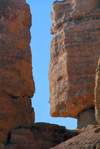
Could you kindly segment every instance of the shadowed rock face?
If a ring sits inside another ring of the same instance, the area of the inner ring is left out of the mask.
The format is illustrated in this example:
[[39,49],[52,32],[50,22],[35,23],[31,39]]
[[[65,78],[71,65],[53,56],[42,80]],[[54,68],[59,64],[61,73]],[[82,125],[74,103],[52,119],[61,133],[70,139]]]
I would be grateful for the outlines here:
[[31,17],[30,10],[28,4],[26,4],[25,0],[1,0],[0,3],[0,90],[1,90],[14,97],[25,96],[32,97],[35,90],[32,74],[31,54],[30,45],[30,40],[31,38],[30,33],[31,21]]
[[67,2],[54,2],[52,6],[52,10],[51,15],[52,21],[51,34],[55,34],[51,41],[51,50],[50,48],[51,55],[49,71],[50,91],[51,116],[56,117],[72,117],[77,118],[79,113],[85,109],[87,109],[93,107],[95,79],[95,74],[100,53],[100,5],[98,0],[93,0],[89,1],[85,0],[71,0]]
[[100,126],[98,127],[93,129],[86,132],[82,133],[77,136],[70,139],[60,144],[53,148],[50,149],[100,149]]
[[96,122],[95,115],[95,109],[93,108],[88,108],[90,109],[86,109],[80,112],[78,116],[78,128],[81,129],[84,127],[84,128],[91,124],[91,125],[95,125],[99,124]]
[[5,149],[36,149],[50,149],[48,148],[53,147],[60,143],[77,135],[80,134],[81,131],[73,130],[67,130],[65,127],[51,124],[45,123],[37,123],[30,125],[26,125],[19,127],[21,128],[16,129],[11,132],[11,136],[8,143],[5,147]]

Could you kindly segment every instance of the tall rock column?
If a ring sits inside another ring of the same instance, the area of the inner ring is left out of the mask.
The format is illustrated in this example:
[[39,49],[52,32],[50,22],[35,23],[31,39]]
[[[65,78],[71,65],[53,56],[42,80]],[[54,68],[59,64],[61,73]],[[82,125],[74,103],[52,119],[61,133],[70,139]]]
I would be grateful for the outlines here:
[[9,134],[10,130],[19,126],[23,124],[30,123],[34,122],[34,111],[32,107],[31,106],[31,99],[30,99],[35,91],[35,87],[32,74],[32,62],[30,46],[30,42],[31,36],[30,37],[31,18],[30,9],[28,5],[25,0],[1,0],[0,3],[0,142],[5,143],[7,143],[8,137],[9,139]]
[[55,34],[54,35],[51,41],[51,50],[50,48],[51,55],[49,71],[50,91],[51,116],[56,117],[69,117],[78,118],[79,113],[84,110],[94,107],[94,94],[95,78],[95,74],[99,57],[100,57],[100,4],[99,0],[71,0],[67,1],[57,2],[53,2],[51,15],[52,21],[51,34]]

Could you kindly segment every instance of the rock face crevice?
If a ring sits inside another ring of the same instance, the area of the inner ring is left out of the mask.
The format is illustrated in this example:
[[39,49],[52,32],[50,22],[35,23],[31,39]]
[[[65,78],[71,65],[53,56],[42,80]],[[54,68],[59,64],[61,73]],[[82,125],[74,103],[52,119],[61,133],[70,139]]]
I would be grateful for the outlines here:
[[50,48],[51,55],[49,71],[50,92],[51,116],[56,117],[70,117],[77,118],[79,113],[85,109],[89,108],[94,107],[94,95],[95,79],[95,75],[99,57],[100,53],[100,12],[99,1],[97,0],[88,1],[84,0],[72,0],[68,1],[58,2],[57,1],[53,3],[52,8],[51,16],[52,20],[51,34],[55,34],[54,35],[51,41],[51,50]]

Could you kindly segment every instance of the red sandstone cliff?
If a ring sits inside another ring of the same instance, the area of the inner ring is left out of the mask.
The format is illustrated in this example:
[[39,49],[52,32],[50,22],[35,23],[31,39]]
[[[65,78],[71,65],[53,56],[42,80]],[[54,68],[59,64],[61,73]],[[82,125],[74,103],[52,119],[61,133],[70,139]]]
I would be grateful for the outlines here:
[[15,1],[9,0],[1,0],[0,3],[0,142],[3,143],[7,143],[9,132],[13,129],[23,124],[30,123],[34,122],[34,111],[32,107],[31,106],[31,101],[30,97],[32,97],[35,90],[34,82],[33,80],[32,73],[31,52],[30,47],[30,43],[31,35],[30,37],[31,18],[30,9],[28,5],[26,4],[25,0],[13,0]]
[[53,3],[51,15],[52,21],[51,34],[55,34],[51,41],[51,50],[50,48],[51,55],[49,71],[50,91],[51,116],[56,117],[72,117],[77,118],[79,113],[85,109],[94,107],[94,95],[95,79],[95,75],[99,57],[100,57],[100,4],[99,0],[72,0],[68,1],[58,2],[57,1]]

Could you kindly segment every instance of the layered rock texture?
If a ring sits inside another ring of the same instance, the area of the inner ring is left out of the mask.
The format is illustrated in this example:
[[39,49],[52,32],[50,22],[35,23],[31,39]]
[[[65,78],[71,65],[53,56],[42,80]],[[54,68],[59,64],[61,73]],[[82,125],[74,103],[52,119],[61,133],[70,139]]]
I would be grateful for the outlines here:
[[32,71],[31,54],[30,45],[29,47],[31,37],[30,34],[31,20],[31,16],[29,7],[26,3],[25,0],[1,0],[0,3],[0,143],[7,143],[9,136],[10,131],[15,128],[20,126],[20,125],[34,122],[34,111],[32,107],[31,106],[31,101],[30,97],[32,97],[35,90],[34,81],[33,82]]
[[49,72],[50,88],[50,96],[51,112],[51,116],[56,117],[70,117],[77,118],[79,113],[84,110],[90,108],[94,107],[94,95],[95,79],[95,75],[99,57],[100,55],[100,4],[99,0],[68,0],[70,1],[57,2],[57,1],[53,3],[51,15],[52,21],[51,34],[55,34],[51,41],[51,55]]
[[1,5],[0,12],[1,10],[0,21],[0,89],[13,97],[17,97],[24,96],[32,97],[35,90],[34,85],[34,83],[32,75],[31,53],[30,47],[30,45],[29,47],[31,37],[30,34],[31,20],[31,16],[29,7],[26,3],[25,0],[13,0],[15,1],[9,0],[1,0]]

